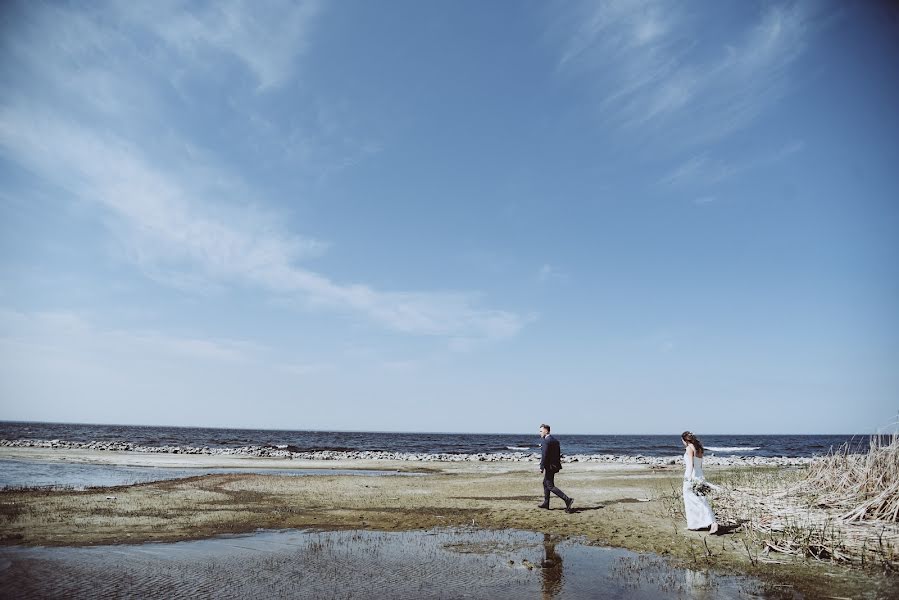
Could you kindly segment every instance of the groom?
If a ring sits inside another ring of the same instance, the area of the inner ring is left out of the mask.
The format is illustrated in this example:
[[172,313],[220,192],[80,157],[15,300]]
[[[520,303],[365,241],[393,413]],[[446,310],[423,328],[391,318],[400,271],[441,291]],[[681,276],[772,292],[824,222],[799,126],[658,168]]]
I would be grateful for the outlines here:
[[544,474],[543,486],[544,490],[544,502],[537,507],[549,510],[550,493],[553,493],[565,502],[567,514],[572,512],[573,498],[567,496],[555,486],[554,481],[555,474],[562,469],[560,444],[550,433],[550,426],[542,423],[540,427],[541,443],[541,454],[540,469]]

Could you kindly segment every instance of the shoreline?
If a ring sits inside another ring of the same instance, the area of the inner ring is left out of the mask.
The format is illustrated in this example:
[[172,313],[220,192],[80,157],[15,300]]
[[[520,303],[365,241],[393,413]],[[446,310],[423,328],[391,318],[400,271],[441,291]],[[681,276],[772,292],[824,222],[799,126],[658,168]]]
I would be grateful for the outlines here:
[[[138,455],[206,456],[223,457],[244,457],[309,461],[380,461],[423,462],[496,462],[533,463],[539,461],[539,452],[505,452],[460,454],[438,453],[415,453],[359,450],[353,451],[322,450],[297,452],[275,446],[263,446],[257,445],[228,448],[201,446],[143,446],[126,442],[76,442],[60,440],[40,440],[30,439],[8,440],[2,439],[0,443],[0,453],[13,448],[27,448],[69,451],[78,450],[102,452],[131,453]],[[682,464],[682,456],[656,456],[609,454],[574,454],[561,457],[564,464],[585,463],[663,466]],[[753,466],[760,467],[807,466],[819,457],[807,457],[717,456],[708,453],[703,464],[710,466]]]
[[[815,598],[823,594],[877,598],[899,585],[896,575],[886,576],[823,562],[778,557],[774,559],[748,553],[743,532],[712,536],[703,531],[687,531],[685,522],[671,517],[659,493],[681,484],[681,466],[587,462],[566,464],[555,483],[575,499],[574,514],[565,514],[561,501],[554,497],[549,511],[535,507],[542,497],[541,477],[535,461],[309,460],[296,461],[266,457],[125,452],[80,449],[0,447],[0,459],[46,461],[58,463],[192,468],[237,467],[257,469],[323,469],[322,474],[309,477],[254,473],[206,474],[179,479],[80,490],[0,489],[0,544],[20,546],[84,546],[190,540],[269,529],[408,531],[440,527],[474,527],[497,530],[513,529],[548,533],[595,545],[652,553],[691,568],[736,571],[782,583]],[[333,469],[377,469],[427,473],[420,477],[380,477],[328,474]],[[710,466],[706,471],[712,481],[725,479],[729,473],[770,472],[770,468]]]

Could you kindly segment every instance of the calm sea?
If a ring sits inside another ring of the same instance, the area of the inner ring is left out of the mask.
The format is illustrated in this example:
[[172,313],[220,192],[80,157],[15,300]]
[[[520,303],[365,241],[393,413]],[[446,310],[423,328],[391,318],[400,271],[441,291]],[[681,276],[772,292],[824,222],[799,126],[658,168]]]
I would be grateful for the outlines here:
[[[434,454],[439,453],[467,454],[535,451],[540,441],[536,434],[407,433],[230,429],[185,427],[49,423],[0,421],[0,439],[12,440],[21,439],[63,440],[79,442],[102,441],[120,441],[146,446],[191,446],[200,447],[285,446],[294,451],[334,450],[339,451],[379,451]],[[805,457],[823,454],[848,442],[854,451],[865,452],[868,446],[868,434],[843,434],[839,435],[701,435],[708,453],[720,456]],[[564,454],[608,454],[634,456],[672,456],[683,452],[678,432],[671,435],[569,435],[559,432],[556,436],[562,444]]]

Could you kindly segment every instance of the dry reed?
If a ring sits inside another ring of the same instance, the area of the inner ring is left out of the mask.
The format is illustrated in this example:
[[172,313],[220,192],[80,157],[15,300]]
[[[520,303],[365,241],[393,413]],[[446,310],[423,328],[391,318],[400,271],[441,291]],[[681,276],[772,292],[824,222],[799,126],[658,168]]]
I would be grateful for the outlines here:
[[804,491],[814,497],[815,504],[821,507],[840,511],[839,519],[845,522],[880,521],[895,523],[899,522],[899,433],[888,436],[872,436],[869,441],[869,452],[862,454],[853,453],[849,443],[810,465],[809,475],[804,484]]
[[899,435],[872,436],[867,453],[853,453],[849,443],[813,462],[806,472],[784,471],[763,474],[735,475],[721,494],[713,500],[719,520],[742,523],[749,538],[767,553],[776,552],[864,566],[878,566],[893,572],[899,565]]

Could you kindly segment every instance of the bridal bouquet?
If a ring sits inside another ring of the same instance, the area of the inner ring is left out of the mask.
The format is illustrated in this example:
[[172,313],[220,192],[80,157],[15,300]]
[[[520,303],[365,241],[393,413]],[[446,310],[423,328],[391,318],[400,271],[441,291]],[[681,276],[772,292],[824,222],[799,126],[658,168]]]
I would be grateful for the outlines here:
[[691,483],[691,489],[694,494],[698,496],[706,496],[712,491],[712,487],[702,479],[694,479]]

